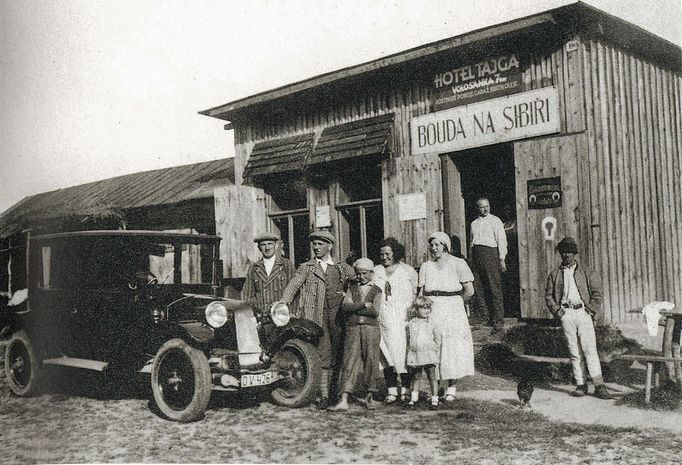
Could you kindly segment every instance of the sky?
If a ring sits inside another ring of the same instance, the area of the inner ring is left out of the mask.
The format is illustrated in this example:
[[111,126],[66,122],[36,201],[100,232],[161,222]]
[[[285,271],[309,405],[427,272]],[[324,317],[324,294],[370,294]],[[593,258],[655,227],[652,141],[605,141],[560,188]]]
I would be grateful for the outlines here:
[[[234,155],[232,131],[224,131],[222,121],[197,114],[201,111],[259,92],[487,26],[536,13],[573,2],[566,0],[394,0],[338,1],[316,0],[133,0],[48,0],[0,0],[0,213],[28,195],[140,171],[230,157]],[[587,0],[589,4],[646,29],[678,45],[682,44],[682,0]]]

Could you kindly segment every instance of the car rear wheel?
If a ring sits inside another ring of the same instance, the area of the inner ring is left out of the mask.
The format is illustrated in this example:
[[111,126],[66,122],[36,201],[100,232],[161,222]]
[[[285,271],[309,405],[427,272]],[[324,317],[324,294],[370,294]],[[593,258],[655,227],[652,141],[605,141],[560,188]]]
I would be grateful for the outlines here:
[[38,390],[41,368],[41,363],[36,354],[27,334],[23,329],[14,333],[10,338],[5,350],[5,369],[7,381],[12,392],[17,396],[26,397],[36,394]]
[[212,385],[210,368],[206,357],[203,352],[189,345],[181,339],[176,338],[168,341],[161,346],[157,353],[152,370],[152,388],[154,399],[161,413],[170,420],[181,422],[190,422],[202,419],[210,399]]
[[273,365],[284,379],[280,381],[280,385],[270,393],[274,403],[293,408],[307,405],[313,401],[319,388],[321,366],[319,354],[316,348],[311,344],[298,339],[291,339],[273,356]]

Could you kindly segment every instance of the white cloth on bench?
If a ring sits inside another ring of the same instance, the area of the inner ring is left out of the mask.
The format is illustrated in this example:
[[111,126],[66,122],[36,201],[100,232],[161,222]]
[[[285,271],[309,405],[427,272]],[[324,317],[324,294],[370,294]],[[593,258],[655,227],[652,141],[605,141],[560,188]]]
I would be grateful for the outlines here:
[[644,306],[642,310],[649,335],[653,336],[657,336],[660,317],[660,311],[665,310],[669,311],[676,307],[674,303],[666,301],[654,301]]

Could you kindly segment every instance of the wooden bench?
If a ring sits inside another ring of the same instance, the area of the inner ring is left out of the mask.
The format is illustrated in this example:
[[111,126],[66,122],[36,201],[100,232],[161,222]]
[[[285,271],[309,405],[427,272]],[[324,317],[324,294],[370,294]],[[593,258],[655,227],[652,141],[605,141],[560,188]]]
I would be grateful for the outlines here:
[[[682,363],[682,358],[673,356],[637,354],[625,354],[615,357],[615,359],[642,362],[646,363],[646,375],[645,398],[646,403],[651,403],[651,391],[652,379],[654,376],[654,364],[659,363]],[[658,387],[658,373],[656,373],[655,382],[655,386]]]
[[[682,397],[682,359],[680,347],[680,340],[682,336],[682,309],[673,309],[660,311],[661,318],[658,325],[664,327],[662,346],[662,352],[650,355],[644,354],[622,354],[614,359],[637,361],[646,363],[647,371],[645,402],[649,404],[651,400],[650,395],[652,378],[654,374],[654,365],[658,363],[665,364],[666,372],[668,378],[679,383],[680,395]],[[656,372],[656,387],[658,387],[658,372]],[[637,309],[628,313],[641,313]]]

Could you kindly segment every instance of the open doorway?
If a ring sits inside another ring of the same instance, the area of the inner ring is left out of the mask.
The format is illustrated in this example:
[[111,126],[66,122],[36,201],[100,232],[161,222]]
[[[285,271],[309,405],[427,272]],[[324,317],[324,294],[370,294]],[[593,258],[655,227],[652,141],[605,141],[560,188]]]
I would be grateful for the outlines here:
[[[491,213],[499,217],[504,222],[508,245],[508,252],[506,260],[507,272],[503,274],[503,282],[505,318],[518,318],[520,314],[520,294],[516,200],[515,168],[512,144],[499,144],[491,146],[462,151],[446,155],[454,164],[458,173],[460,195],[456,196],[463,201],[463,209],[466,228],[466,239],[462,238],[462,247],[470,250],[471,241],[470,232],[471,222],[477,217],[476,200],[481,197],[487,197],[491,207]],[[443,187],[449,189],[458,188],[452,185]],[[486,308],[476,311],[487,313]],[[476,319],[484,315],[472,315]]]

